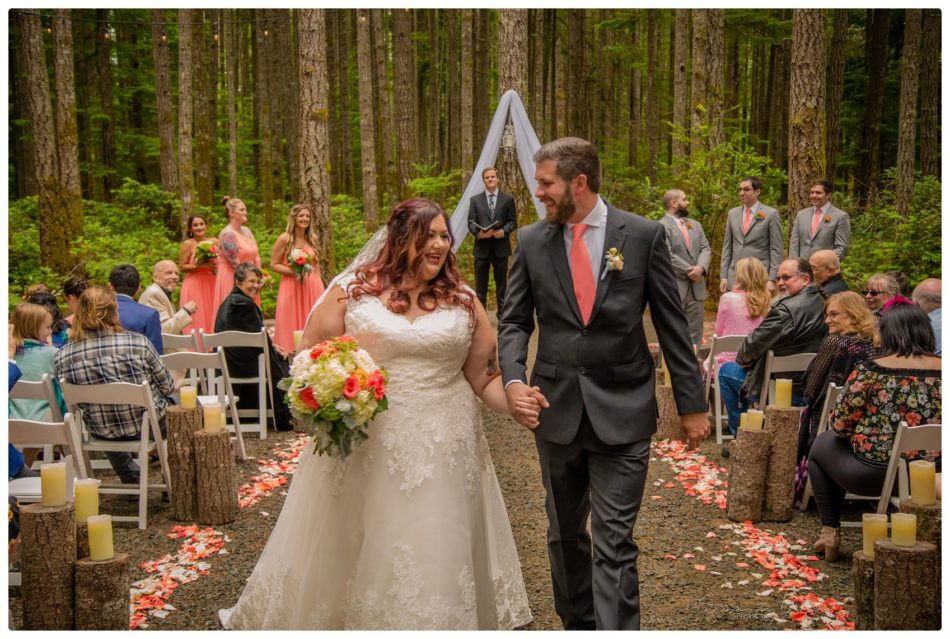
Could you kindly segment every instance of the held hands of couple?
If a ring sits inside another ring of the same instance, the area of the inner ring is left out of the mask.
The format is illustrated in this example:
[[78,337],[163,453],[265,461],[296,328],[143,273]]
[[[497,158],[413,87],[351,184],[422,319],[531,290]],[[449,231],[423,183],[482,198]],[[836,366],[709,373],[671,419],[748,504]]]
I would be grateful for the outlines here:
[[508,404],[512,417],[520,424],[532,430],[540,424],[538,417],[542,408],[548,408],[550,405],[537,386],[532,387],[522,382],[516,382],[510,384],[506,389]]
[[706,413],[688,413],[680,416],[681,425],[686,434],[688,451],[697,449],[703,440],[709,435],[710,429],[709,421]]

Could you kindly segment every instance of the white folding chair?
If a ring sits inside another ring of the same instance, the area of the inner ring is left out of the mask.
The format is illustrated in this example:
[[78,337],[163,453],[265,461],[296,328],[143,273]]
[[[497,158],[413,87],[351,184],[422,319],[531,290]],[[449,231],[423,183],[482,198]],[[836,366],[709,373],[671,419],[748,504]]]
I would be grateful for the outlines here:
[[[714,394],[714,399],[710,406],[713,415],[716,433],[716,444],[721,444],[725,439],[733,439],[727,427],[724,434],[723,425],[728,423],[728,416],[725,412],[722,400],[722,393],[719,381],[719,365],[716,359],[716,355],[726,352],[737,352],[741,346],[746,336],[740,335],[717,336],[713,334],[711,338],[709,355],[706,361],[705,374],[705,396],[708,400],[711,386]],[[711,385],[714,377],[716,381],[715,386]]]
[[168,351],[186,350],[193,351],[199,351],[196,334],[193,332],[186,335],[178,334],[162,333],[162,338],[163,350]]
[[[44,373],[39,381],[18,380],[9,393],[8,398],[14,400],[44,401],[48,403],[48,418],[50,422],[62,422],[64,418],[57,399],[53,385],[52,378],[48,373]],[[48,444],[43,446],[43,460],[51,462],[54,458],[54,452],[53,445]],[[36,461],[32,467],[42,462]]]
[[223,354],[223,350],[219,347],[216,351],[210,353],[182,352],[170,353],[160,357],[168,370],[189,370],[189,382],[196,387],[204,389],[202,394],[197,398],[200,405],[217,402],[230,417],[236,441],[238,457],[242,460],[247,458],[245,446],[239,423],[236,404],[238,399],[233,392]]
[[786,373],[803,373],[817,353],[802,353],[785,356],[776,356],[770,349],[766,356],[765,368],[762,387],[758,404],[758,409],[764,411],[769,402],[774,404],[775,390],[775,383],[771,375]]
[[261,352],[258,357],[258,375],[251,377],[230,377],[231,386],[238,384],[258,384],[258,409],[238,409],[237,413],[241,417],[257,416],[257,423],[242,423],[239,427],[248,432],[258,432],[261,439],[265,439],[267,431],[267,417],[273,415],[273,410],[268,408],[267,400],[269,395],[272,407],[274,402],[273,393],[270,381],[271,374],[266,329],[262,329],[259,333],[252,333],[237,331],[227,331],[216,333],[204,333],[203,329],[199,329],[200,339],[204,348],[210,350],[218,348],[247,347],[260,348]]
[[[900,501],[909,498],[909,482],[907,464],[902,455],[908,452],[919,450],[941,451],[941,424],[927,424],[909,428],[906,423],[901,422],[895,435],[883,486],[879,495],[874,497],[877,501],[876,514],[886,514],[889,504],[900,507]],[[863,523],[859,521],[841,521],[841,527],[860,527]],[[892,496],[893,486],[895,478],[898,482],[898,496]]]
[[[91,451],[106,452],[121,452],[137,455],[137,461],[140,468],[140,479],[138,485],[122,484],[103,484],[100,488],[101,494],[127,494],[138,495],[138,516],[113,516],[113,521],[136,521],[140,530],[147,527],[147,498],[149,489],[162,490],[171,495],[170,475],[165,444],[148,382],[136,384],[122,382],[86,385],[69,384],[61,381],[60,385],[69,410],[79,416],[77,422],[86,439],[81,443],[82,459],[87,475],[92,476],[92,467],[86,454]],[[82,404],[130,405],[143,408],[139,439],[127,441],[102,439],[92,436],[84,424]],[[160,463],[162,483],[149,483],[149,453],[153,450],[157,451]]]
[[[63,459],[66,465],[67,475],[67,500],[74,499],[74,478],[86,478],[87,474],[81,461],[80,438],[78,429],[71,413],[67,413],[60,421],[48,422],[12,419],[8,421],[9,443],[13,445],[35,445],[39,444],[50,447],[61,446],[66,454]],[[42,496],[40,476],[15,479],[8,482],[8,495],[14,497],[21,503],[40,503]],[[8,586],[20,586],[22,581],[20,572],[8,572]]]
[[[833,410],[838,398],[844,388],[833,383],[829,383],[823,404],[822,411],[816,433],[816,437],[826,430],[827,430],[830,418],[830,414]],[[806,482],[802,497],[800,510],[804,511],[807,510],[809,500],[812,496],[811,482],[809,477]]]

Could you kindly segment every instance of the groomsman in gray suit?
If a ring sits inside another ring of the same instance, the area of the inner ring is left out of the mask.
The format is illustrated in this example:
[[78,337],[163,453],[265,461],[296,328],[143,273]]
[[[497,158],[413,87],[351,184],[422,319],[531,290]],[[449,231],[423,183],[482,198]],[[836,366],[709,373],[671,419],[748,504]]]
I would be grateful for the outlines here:
[[829,180],[816,180],[811,184],[809,196],[812,206],[797,212],[791,235],[789,257],[801,257],[808,259],[815,250],[829,249],[834,251],[840,260],[845,257],[850,243],[851,233],[850,219],[847,213],[835,207],[830,201],[832,186]]
[[685,193],[681,190],[671,189],[665,193],[663,202],[666,214],[660,221],[664,227],[679,295],[688,323],[692,343],[697,349],[701,342],[703,328],[704,312],[703,303],[706,296],[705,279],[711,260],[711,250],[703,229],[699,222],[689,217],[689,202]]
[[720,266],[720,291],[725,292],[733,287],[735,280],[735,265],[741,258],[752,257],[759,259],[766,268],[769,278],[768,287],[770,291],[774,291],[779,266],[784,256],[784,241],[779,214],[775,209],[764,205],[759,200],[761,189],[761,183],[757,178],[746,177],[740,182],[739,195],[742,205],[731,209],[728,214]]

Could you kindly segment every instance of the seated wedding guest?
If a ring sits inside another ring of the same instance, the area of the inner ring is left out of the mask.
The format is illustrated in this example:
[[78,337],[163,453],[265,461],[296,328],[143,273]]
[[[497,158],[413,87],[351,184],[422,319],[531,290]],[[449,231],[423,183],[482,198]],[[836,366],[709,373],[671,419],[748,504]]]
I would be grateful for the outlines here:
[[[39,473],[30,469],[25,463],[24,454],[11,444],[8,443],[8,480],[31,476],[38,476]],[[22,374],[18,366],[12,359],[8,359],[8,392],[12,389]],[[12,355],[12,351],[15,349],[12,338],[8,342],[8,354]]]
[[162,329],[158,311],[137,302],[133,299],[140,287],[140,276],[135,266],[124,264],[113,268],[109,277],[109,285],[116,295],[120,323],[125,330],[142,334],[146,336],[152,344],[159,355],[164,354],[161,335]]
[[44,285],[40,284],[29,287],[25,296],[25,300],[30,303],[40,305],[46,308],[52,317],[51,334],[50,340],[53,346],[60,347],[67,342],[67,334],[68,324],[62,315],[57,303],[56,296]]
[[[10,321],[13,328],[11,337],[15,350],[13,358],[22,374],[21,380],[33,382],[41,381],[44,373],[54,376],[54,359],[57,349],[50,344],[52,317],[46,307],[26,302],[17,306],[11,314]],[[14,399],[9,402],[10,418],[40,421],[50,421],[50,405],[46,400]],[[56,391],[60,411],[63,415],[66,411],[54,377],[53,385]]]
[[[805,373],[804,406],[801,416],[797,458],[800,462],[806,458],[817,433],[828,385],[832,383],[841,386],[858,364],[864,363],[876,355],[877,351],[874,344],[876,337],[876,323],[872,314],[858,294],[848,291],[832,295],[825,303],[825,320],[829,333],[822,342],[814,358]],[[804,489],[804,467],[795,486]]]
[[881,311],[887,301],[899,293],[899,284],[893,277],[887,274],[879,273],[869,277],[861,293],[864,297],[865,303],[875,316],[879,318],[881,315]]
[[[173,386],[172,378],[151,342],[143,334],[124,330],[119,321],[118,308],[115,292],[102,286],[91,286],[81,293],[69,342],[56,355],[54,364],[57,377],[68,384],[85,385],[119,382],[138,384],[148,381],[163,434],[165,429],[164,415]],[[110,405],[82,404],[83,421],[93,436],[103,439],[130,441],[137,440],[141,435],[142,409],[129,405]],[[140,470],[131,454],[119,452],[105,452],[106,456],[122,483],[138,483]]]
[[[715,327],[716,336],[739,335],[747,335],[760,324],[771,307],[772,297],[767,288],[768,274],[763,264],[757,258],[743,258],[737,262],[735,268],[736,280],[733,289],[723,294],[719,301]],[[718,366],[735,361],[736,352],[724,352],[716,355]]]
[[[188,301],[176,312],[171,296],[178,286],[180,278],[177,264],[170,260],[161,260],[153,266],[152,276],[153,282],[140,295],[138,303],[153,309],[158,312],[162,333],[181,335],[184,328],[192,324],[192,316],[197,310],[197,303],[193,300]],[[184,384],[186,375],[184,370],[177,369],[172,371],[176,391]]]
[[941,304],[941,279],[929,278],[920,282],[915,288],[912,295],[913,300],[928,316],[935,334],[936,349],[935,354],[942,355]]
[[[771,350],[778,356],[815,352],[827,332],[824,322],[824,300],[813,284],[810,264],[803,258],[791,258],[783,261],[779,267],[778,282],[787,294],[773,305],[760,325],[747,336],[739,351],[735,362],[726,362],[719,371],[723,401],[727,409],[729,427],[734,436],[737,432],[741,412],[757,401],[761,390],[768,387],[764,369],[767,352]],[[800,406],[803,400],[803,380],[799,377],[793,380],[793,405]],[[728,448],[723,451],[728,456]]]
[[814,252],[808,259],[814,275],[816,285],[826,298],[834,294],[850,290],[841,274],[840,261],[836,253],[829,249],[822,249]]
[[[831,428],[817,437],[809,453],[808,472],[822,525],[820,536],[814,547],[815,552],[824,552],[826,561],[835,561],[840,544],[840,516],[846,492],[873,496],[881,492],[896,430],[902,422],[912,427],[924,424],[941,423],[941,360],[934,355],[934,336],[927,314],[904,298],[897,297],[885,306],[879,325],[879,356],[858,366],[848,379],[831,418]],[[908,460],[919,458],[935,461],[940,472],[939,452],[931,451],[914,451],[905,455]]]
[[[235,331],[260,333],[264,326],[262,312],[253,299],[259,294],[262,284],[262,271],[251,262],[242,262],[234,269],[234,288],[224,299],[218,310],[214,328],[214,332]],[[286,352],[274,345],[268,335],[268,342],[275,428],[279,431],[292,430],[292,424],[289,409],[283,399],[284,393],[276,387],[279,380],[288,375],[289,365]],[[258,359],[261,349],[252,347],[227,347],[225,353],[229,374],[233,378],[258,376]],[[246,384],[233,384],[235,394],[240,398],[238,406],[242,409],[258,409],[258,386]]]
[[63,293],[70,313],[65,319],[67,325],[71,327],[78,302],[78,299],[81,294],[89,285],[85,279],[75,277],[71,277],[64,282],[63,287]]

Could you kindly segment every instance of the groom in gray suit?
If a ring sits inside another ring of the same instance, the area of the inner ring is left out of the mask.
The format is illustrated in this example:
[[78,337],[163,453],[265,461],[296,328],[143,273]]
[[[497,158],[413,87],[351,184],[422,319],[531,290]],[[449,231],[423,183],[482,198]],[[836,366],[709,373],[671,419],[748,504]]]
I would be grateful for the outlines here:
[[775,291],[775,282],[779,266],[784,257],[784,239],[779,214],[775,209],[764,205],[759,201],[761,190],[761,183],[757,178],[746,177],[740,182],[739,191],[741,206],[731,209],[728,213],[720,266],[720,291],[725,292],[733,287],[735,280],[735,265],[741,258],[754,257],[760,260],[765,267],[769,278],[768,287],[770,291]]
[[711,260],[711,250],[701,224],[696,220],[689,218],[689,202],[684,191],[672,189],[666,192],[663,202],[666,213],[660,221],[666,231],[674,274],[683,309],[688,321],[691,340],[696,349],[700,345],[702,336],[704,315],[703,303],[706,297],[705,279]]
[[[555,607],[566,629],[639,629],[640,611],[637,563],[638,547],[631,536],[645,486],[651,436],[656,430],[655,376],[642,319],[647,303],[671,373],[676,403],[690,448],[696,448],[709,431],[703,387],[676,289],[665,232],[659,224],[610,206],[599,196],[600,164],[595,146],[580,138],[563,138],[545,144],[535,153],[537,190],[534,195],[546,206],[547,220],[522,228],[509,276],[508,296],[499,325],[499,355],[510,406],[539,389],[543,408],[537,424],[520,423],[534,429],[546,496],[547,538]],[[538,349],[529,387],[526,377],[528,344],[538,318]],[[590,514],[592,535],[586,532]]]
[[833,250],[841,261],[845,256],[850,243],[851,233],[849,214],[834,206],[830,201],[832,186],[829,180],[817,180],[811,183],[809,196],[812,206],[798,211],[791,234],[789,258],[800,257],[808,259],[815,251],[825,249]]

